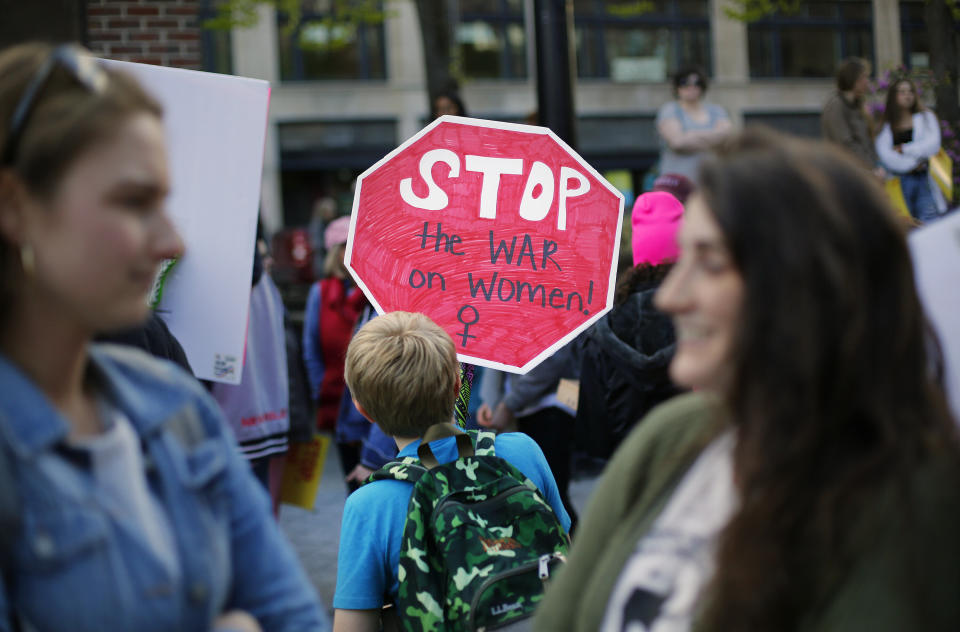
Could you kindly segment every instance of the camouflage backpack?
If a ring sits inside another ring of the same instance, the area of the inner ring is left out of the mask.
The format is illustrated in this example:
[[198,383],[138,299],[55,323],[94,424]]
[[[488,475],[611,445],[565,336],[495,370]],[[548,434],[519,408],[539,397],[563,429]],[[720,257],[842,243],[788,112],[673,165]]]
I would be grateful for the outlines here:
[[[532,615],[543,594],[544,584],[556,566],[563,562],[570,540],[552,509],[533,482],[494,452],[495,433],[483,431],[462,432],[451,424],[439,424],[430,428],[418,448],[419,459],[410,456],[387,464],[372,475],[370,480],[394,479],[415,483],[403,534],[398,573],[399,587],[396,609],[401,628],[408,631],[483,630],[499,628]],[[444,436],[456,436],[459,459],[439,465],[428,444]]]

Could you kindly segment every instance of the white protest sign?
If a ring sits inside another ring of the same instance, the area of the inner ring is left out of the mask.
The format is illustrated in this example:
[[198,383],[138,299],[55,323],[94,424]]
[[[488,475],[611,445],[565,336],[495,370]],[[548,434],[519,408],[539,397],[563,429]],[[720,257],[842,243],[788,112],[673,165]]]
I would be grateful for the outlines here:
[[918,291],[929,319],[938,334],[944,357],[946,373],[945,386],[954,417],[960,424],[960,211],[912,232],[909,239],[913,257]]
[[266,81],[187,70],[107,60],[102,60],[107,66],[130,73],[163,105],[172,191],[166,206],[186,245],[186,253],[167,278],[158,312],[184,348],[196,377],[233,384],[240,383],[246,332],[270,88]]

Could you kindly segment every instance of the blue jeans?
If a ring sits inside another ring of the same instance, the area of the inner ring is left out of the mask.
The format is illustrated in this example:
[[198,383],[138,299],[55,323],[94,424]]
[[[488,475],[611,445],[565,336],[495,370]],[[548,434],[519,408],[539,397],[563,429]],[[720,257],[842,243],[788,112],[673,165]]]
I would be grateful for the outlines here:
[[931,189],[929,175],[925,172],[900,175],[901,187],[905,202],[912,216],[916,219],[923,222],[929,222],[939,218],[939,213]]

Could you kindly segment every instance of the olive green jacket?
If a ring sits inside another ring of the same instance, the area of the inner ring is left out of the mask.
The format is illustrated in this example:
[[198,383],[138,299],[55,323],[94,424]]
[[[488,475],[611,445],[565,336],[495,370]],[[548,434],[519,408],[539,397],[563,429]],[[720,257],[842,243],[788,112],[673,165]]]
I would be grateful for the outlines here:
[[[652,411],[627,438],[608,465],[596,488],[574,539],[570,559],[549,586],[534,622],[534,631],[555,632],[566,630],[593,632],[600,628],[608,601],[626,561],[634,551],[640,538],[649,530],[679,482],[702,450],[722,429],[717,406],[704,395],[688,394],[673,399]],[[863,512],[862,524],[854,525],[857,541],[865,544],[841,582],[818,611],[810,614],[800,627],[805,632],[889,632],[945,630],[960,631],[960,490],[954,485],[955,475],[945,473],[950,469],[930,467],[918,474],[910,493],[914,510],[905,515],[903,499],[891,491]],[[695,632],[716,632],[702,624],[694,625]]]
[[879,163],[871,129],[865,113],[861,106],[849,103],[838,91],[830,96],[824,106],[821,116],[821,127],[824,138],[845,148],[855,156],[868,168],[873,168]]

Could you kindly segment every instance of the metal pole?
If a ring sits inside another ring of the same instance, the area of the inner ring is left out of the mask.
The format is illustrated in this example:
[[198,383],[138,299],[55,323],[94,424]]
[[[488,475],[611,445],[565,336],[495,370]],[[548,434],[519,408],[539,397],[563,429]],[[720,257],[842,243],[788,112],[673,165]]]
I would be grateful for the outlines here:
[[533,0],[535,19],[536,73],[539,124],[549,128],[574,149],[576,149],[576,121],[573,94],[573,86],[575,82],[575,63],[572,0]]

